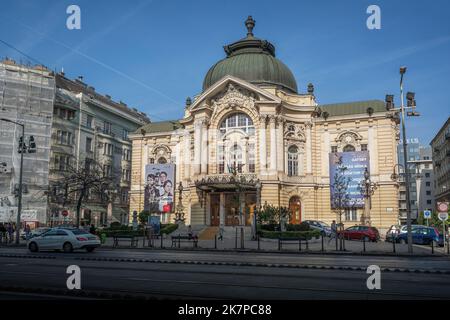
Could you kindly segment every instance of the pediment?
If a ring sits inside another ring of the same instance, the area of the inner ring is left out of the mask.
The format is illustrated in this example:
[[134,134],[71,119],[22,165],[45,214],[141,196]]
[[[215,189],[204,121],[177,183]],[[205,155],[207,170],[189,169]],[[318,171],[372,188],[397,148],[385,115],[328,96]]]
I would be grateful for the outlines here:
[[192,112],[204,108],[209,108],[214,109],[215,106],[227,103],[232,107],[234,105],[252,105],[264,103],[267,104],[280,104],[282,99],[246,81],[228,75],[217,82],[196,99],[192,105],[190,111]]

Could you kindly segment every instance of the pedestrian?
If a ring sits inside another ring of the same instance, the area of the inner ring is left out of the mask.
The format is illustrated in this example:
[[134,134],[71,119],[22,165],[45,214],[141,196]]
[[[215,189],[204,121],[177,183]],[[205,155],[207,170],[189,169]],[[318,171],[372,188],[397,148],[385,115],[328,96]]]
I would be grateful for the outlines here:
[[7,227],[8,239],[8,243],[12,243],[13,239],[13,235],[14,231],[12,223],[8,223]]
[[224,230],[223,226],[220,226],[219,231],[219,240],[223,241],[223,236]]
[[89,232],[92,234],[96,234],[96,229],[94,225],[95,224],[91,224]]
[[25,227],[25,237],[27,241],[28,241],[31,234],[31,230],[30,225],[27,224]]
[[333,220],[331,226],[331,232],[330,237],[328,243],[329,244],[333,238],[336,239],[337,239],[337,227],[336,222],[337,221]]
[[189,238],[192,238],[193,234],[191,225],[189,225],[188,228],[188,234]]
[[4,239],[6,242],[6,229],[4,224],[2,223],[0,223],[0,245]]

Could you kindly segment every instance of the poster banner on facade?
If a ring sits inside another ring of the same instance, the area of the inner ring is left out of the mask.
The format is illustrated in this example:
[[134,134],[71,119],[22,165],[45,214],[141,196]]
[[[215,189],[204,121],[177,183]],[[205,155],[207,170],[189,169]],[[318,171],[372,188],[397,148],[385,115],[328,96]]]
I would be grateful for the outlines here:
[[[364,180],[365,167],[369,169],[369,151],[357,151],[355,152],[329,153],[330,177],[330,194],[331,206],[333,209],[339,207],[339,201],[342,208],[360,208],[364,207],[364,196],[359,187],[360,182]],[[348,187],[345,193],[338,191],[339,187],[339,177],[343,177],[350,182],[348,182]],[[346,170],[340,170],[340,168],[346,168]]]
[[148,164],[145,168],[144,204],[144,210],[148,211],[151,213],[172,213],[174,209],[174,203],[175,169],[175,164]]

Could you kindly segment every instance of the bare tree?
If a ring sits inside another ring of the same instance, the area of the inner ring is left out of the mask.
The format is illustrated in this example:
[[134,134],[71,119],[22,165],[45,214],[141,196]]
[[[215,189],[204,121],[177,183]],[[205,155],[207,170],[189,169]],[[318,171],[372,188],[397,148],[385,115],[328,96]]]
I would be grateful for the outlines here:
[[89,201],[93,201],[105,204],[112,201],[112,190],[119,190],[120,175],[113,171],[110,165],[106,171],[105,166],[91,159],[87,158],[75,165],[76,161],[69,161],[65,169],[61,173],[62,178],[52,185],[62,191],[62,205],[71,204],[76,204],[76,225],[80,226],[80,212],[83,204]]

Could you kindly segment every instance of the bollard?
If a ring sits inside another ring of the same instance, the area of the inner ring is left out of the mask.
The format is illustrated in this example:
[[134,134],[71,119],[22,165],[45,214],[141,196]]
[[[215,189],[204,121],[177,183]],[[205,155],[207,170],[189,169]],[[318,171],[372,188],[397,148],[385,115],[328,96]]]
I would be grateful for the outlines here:
[[363,252],[366,252],[366,248],[365,239],[366,238],[364,235],[363,240]]
[[214,248],[217,249],[217,235],[216,233],[214,240]]
[[235,230],[236,231],[235,234],[235,249],[237,249],[237,237],[238,235],[237,226]]
[[323,253],[324,249],[324,236],[322,232],[321,237],[321,250]]
[[309,249],[308,242],[308,237],[306,237],[306,251],[310,250]]
[[257,234],[258,249],[259,251],[260,249],[260,236],[261,235]]
[[279,237],[278,239],[278,249],[280,252],[281,248],[281,242]]
[[434,241],[432,240],[431,242],[432,254],[434,254]]
[[392,241],[393,245],[393,253],[396,253],[395,239],[393,237]]
[[164,234],[160,233],[160,237],[161,249],[163,248],[163,235]]

